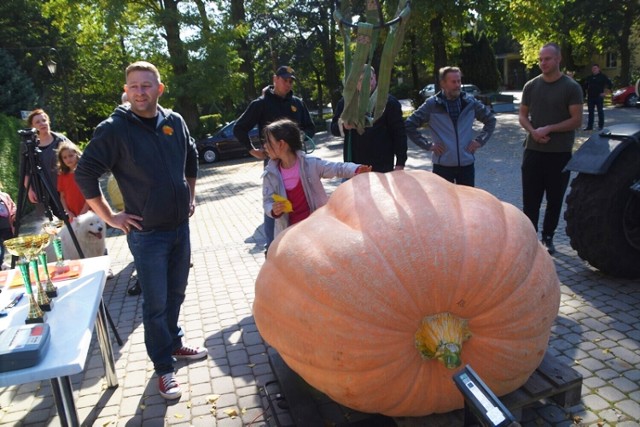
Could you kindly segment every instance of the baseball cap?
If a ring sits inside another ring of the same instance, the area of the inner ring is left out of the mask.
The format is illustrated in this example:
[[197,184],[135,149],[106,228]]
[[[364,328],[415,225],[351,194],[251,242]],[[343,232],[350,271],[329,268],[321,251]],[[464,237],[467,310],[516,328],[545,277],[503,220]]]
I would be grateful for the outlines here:
[[295,72],[291,67],[287,66],[280,66],[277,70],[275,74],[277,76],[283,78],[291,78],[295,80],[296,80],[296,78],[294,74]]

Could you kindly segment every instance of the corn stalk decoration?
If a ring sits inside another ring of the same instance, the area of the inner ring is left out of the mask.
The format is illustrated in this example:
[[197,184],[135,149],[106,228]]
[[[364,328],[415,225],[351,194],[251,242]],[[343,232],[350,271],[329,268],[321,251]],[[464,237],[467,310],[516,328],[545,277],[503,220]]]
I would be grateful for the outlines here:
[[[367,0],[365,16],[365,22],[352,23],[351,1],[336,1],[334,17],[338,25],[344,41],[344,61],[345,77],[343,81],[343,88],[344,108],[341,118],[342,122],[356,128],[359,134],[364,133],[364,128],[372,125],[383,113],[386,105],[390,84],[391,72],[395,58],[402,44],[410,12],[410,2],[406,0],[400,0],[394,17],[391,21],[384,23],[382,9],[378,0]],[[388,27],[387,36],[383,47],[381,60],[378,73],[378,84],[374,92],[370,94],[369,83],[371,73],[371,62],[381,30]],[[352,53],[352,39],[351,32],[356,29],[355,47]],[[362,79],[364,90],[358,90],[358,83]]]

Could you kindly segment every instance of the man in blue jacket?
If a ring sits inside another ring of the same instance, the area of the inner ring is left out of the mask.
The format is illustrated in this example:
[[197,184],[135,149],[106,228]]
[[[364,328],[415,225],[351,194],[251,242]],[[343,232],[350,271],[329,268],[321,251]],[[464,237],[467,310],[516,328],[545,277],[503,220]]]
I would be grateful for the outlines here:
[[[408,137],[420,147],[433,152],[433,172],[449,181],[457,184],[471,186],[475,186],[475,152],[485,144],[494,132],[496,124],[496,119],[493,113],[489,108],[469,94],[461,91],[461,69],[448,66],[440,69],[439,74],[441,91],[428,99],[406,120],[405,125]],[[427,125],[431,134],[432,142],[428,141],[426,137],[420,133],[419,129],[423,124]],[[472,127],[475,119],[485,124],[482,131],[476,135]]]
[[[237,121],[234,127],[234,134],[237,139],[246,146],[249,153],[258,159],[265,159],[265,166],[268,159],[264,150],[253,148],[248,133],[257,124],[261,140],[263,136],[263,130],[266,125],[280,119],[287,118],[297,123],[306,136],[310,138],[314,136],[316,129],[309,112],[302,99],[295,96],[292,89],[296,77],[293,69],[288,66],[280,66],[273,76],[273,84],[265,88],[262,95],[251,102],[245,111]],[[274,220],[265,213],[264,218],[264,230],[266,241],[265,252],[274,238]]]
[[[197,150],[183,119],[179,114],[158,105],[158,100],[164,90],[157,67],[147,62],[140,61],[127,66],[125,89],[129,102],[118,107],[108,119],[99,124],[76,169],[75,178],[90,207],[108,224],[125,232],[143,294],[143,319],[146,349],[158,377],[160,394],[166,399],[178,399],[182,393],[174,374],[174,359],[200,359],[206,357],[207,349],[187,345],[182,342],[183,331],[178,324],[180,309],[185,297],[191,256],[189,229],[189,218],[195,211],[195,189],[198,166]],[[122,193],[125,210],[117,213],[112,211],[100,189],[99,179],[107,170],[112,172]]]

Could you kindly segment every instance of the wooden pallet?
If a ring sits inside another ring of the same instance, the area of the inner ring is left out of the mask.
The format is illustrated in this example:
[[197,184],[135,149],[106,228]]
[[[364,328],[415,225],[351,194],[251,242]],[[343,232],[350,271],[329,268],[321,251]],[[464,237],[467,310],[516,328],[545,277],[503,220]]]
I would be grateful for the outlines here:
[[499,398],[516,418],[520,419],[521,410],[543,399],[551,399],[560,406],[565,408],[579,404],[581,397],[582,375],[547,352],[541,364],[524,385],[517,390]]
[[[443,426],[462,425],[463,409],[447,414],[438,414],[422,418],[420,423],[404,418],[392,418],[377,414],[361,413],[340,405],[312,387],[286,365],[278,353],[270,348],[269,357],[271,366],[277,380],[265,387],[272,408],[276,408],[281,403],[286,402],[287,417],[280,417],[277,410],[272,410],[277,426],[317,427],[336,426],[350,426],[391,427],[408,425]],[[547,353],[539,367],[521,388],[500,398],[501,402],[508,408],[517,420],[521,419],[523,409],[545,399],[551,399],[562,407],[576,406],[580,401],[581,394],[582,376],[573,369]],[[286,418],[285,422],[281,423],[279,418]]]

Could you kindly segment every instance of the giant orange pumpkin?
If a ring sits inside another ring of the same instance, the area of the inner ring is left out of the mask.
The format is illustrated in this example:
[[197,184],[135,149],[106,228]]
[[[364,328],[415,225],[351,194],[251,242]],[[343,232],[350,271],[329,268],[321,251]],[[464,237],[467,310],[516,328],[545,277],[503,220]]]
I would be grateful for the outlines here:
[[359,175],[338,187],[327,204],[304,221],[284,231],[270,247],[269,254],[257,278],[254,311],[255,321],[262,336],[303,379],[341,404],[360,411],[397,416],[419,416],[462,408],[464,400],[451,379],[457,367],[469,364],[498,396],[520,388],[540,363],[547,347],[550,329],[559,309],[560,290],[552,259],[538,241],[531,222],[517,209],[482,190],[450,184],[432,173],[399,171],[386,174],[371,173]]

